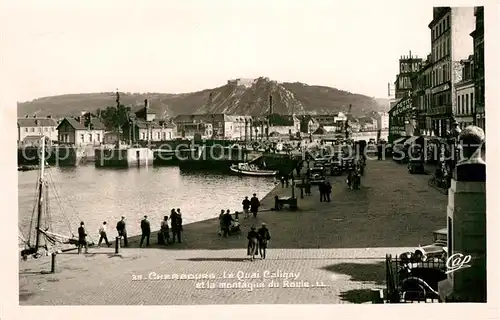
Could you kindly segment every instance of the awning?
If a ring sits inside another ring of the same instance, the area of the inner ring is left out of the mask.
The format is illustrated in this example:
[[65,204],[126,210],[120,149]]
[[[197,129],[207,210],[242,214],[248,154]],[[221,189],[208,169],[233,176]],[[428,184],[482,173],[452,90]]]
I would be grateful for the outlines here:
[[404,142],[407,138],[408,137],[402,137],[404,138],[399,138],[393,142],[393,145],[400,144]]
[[418,136],[413,136],[411,137],[404,142],[404,145],[411,145],[420,137]]

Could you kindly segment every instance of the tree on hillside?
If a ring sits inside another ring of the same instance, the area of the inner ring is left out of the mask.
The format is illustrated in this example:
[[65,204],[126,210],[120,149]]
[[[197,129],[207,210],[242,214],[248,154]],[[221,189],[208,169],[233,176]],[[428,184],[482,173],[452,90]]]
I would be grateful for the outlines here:
[[119,132],[120,127],[126,122],[128,121],[128,113],[130,112],[130,108],[120,104],[118,107],[112,106],[107,106],[104,110],[98,109],[96,113],[107,129],[112,130],[116,130],[116,132]]

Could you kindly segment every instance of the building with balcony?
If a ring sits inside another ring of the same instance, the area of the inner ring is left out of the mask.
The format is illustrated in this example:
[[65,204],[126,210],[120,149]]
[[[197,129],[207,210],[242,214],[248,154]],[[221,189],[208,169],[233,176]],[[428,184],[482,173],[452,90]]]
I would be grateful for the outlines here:
[[453,115],[453,110],[456,109],[456,102],[454,93],[456,83],[460,82],[462,74],[460,60],[472,53],[473,44],[470,35],[474,28],[474,7],[435,7],[433,10],[433,18],[428,26],[431,32],[431,91],[432,99],[430,107],[426,114],[430,117],[431,127],[435,134],[442,137],[447,135],[451,127]]
[[414,72],[410,77],[412,85],[411,98],[414,109],[415,134],[422,134],[427,133],[430,127],[430,121],[427,121],[427,117],[426,115],[430,104],[431,96],[430,86],[431,70],[430,55],[428,55],[427,59],[422,62],[420,70],[418,72]]
[[455,92],[456,106],[453,111],[460,128],[464,128],[470,125],[473,125],[475,121],[476,115],[474,96],[475,87],[474,89],[473,68],[473,57],[472,55],[461,61],[462,65],[462,77],[460,82],[455,85]]
[[389,133],[388,140],[392,141],[402,136],[409,136],[414,134],[417,127],[416,120],[416,114],[415,107],[412,100],[412,94],[414,90],[415,80],[421,70],[423,62],[423,59],[412,55],[411,50],[408,56],[401,56],[399,60],[399,73],[396,77],[395,86],[395,100],[391,101],[391,108],[389,112]]
[[475,93],[474,100],[476,115],[475,124],[485,130],[485,100],[484,89],[485,85],[484,74],[484,7],[474,7],[475,25],[475,30],[470,35],[473,39],[473,51],[474,60],[473,64],[474,82],[474,89]]

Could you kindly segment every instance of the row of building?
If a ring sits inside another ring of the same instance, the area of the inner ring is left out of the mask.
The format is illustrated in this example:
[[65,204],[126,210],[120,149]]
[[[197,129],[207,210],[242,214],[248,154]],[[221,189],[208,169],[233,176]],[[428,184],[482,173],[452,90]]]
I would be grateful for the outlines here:
[[77,117],[66,117],[61,119],[28,117],[18,119],[18,145],[25,145],[38,143],[41,136],[46,136],[47,141],[75,145],[85,145],[114,144],[119,140],[128,143],[144,141],[165,141],[179,138],[192,139],[196,137],[203,139],[242,140],[252,140],[266,138],[272,136],[288,135],[293,136],[302,135],[325,134],[339,132],[343,132],[347,129],[353,132],[366,131],[389,130],[389,117],[387,113],[379,113],[375,112],[370,116],[355,118],[348,114],[340,113],[332,115],[311,115],[299,116],[293,115],[271,114],[259,117],[254,117],[246,115],[206,114],[179,115],[171,119],[159,119],[154,112],[150,109],[145,100],[145,106],[129,115],[129,121],[123,124],[119,133],[115,131],[107,131],[103,123],[98,119],[87,114]]
[[450,131],[455,120],[461,128],[471,125],[477,125],[485,130],[484,83],[484,7],[435,7],[433,11],[433,20],[428,24],[431,40],[431,53],[424,59],[411,55],[399,57],[399,73],[394,84],[395,92],[389,113],[389,141],[402,136],[421,135],[428,135],[445,137]]

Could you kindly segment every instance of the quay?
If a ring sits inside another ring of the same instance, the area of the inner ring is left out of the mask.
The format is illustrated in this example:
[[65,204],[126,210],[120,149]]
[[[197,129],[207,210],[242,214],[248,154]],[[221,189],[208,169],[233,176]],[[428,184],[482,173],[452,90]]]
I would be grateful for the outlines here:
[[[78,304],[101,305],[156,305],[225,304],[370,303],[374,290],[385,288],[385,254],[396,255],[413,249],[420,244],[431,244],[433,230],[446,227],[447,196],[428,186],[429,175],[410,175],[405,167],[390,160],[369,160],[360,190],[348,190],[345,183],[345,175],[329,178],[332,184],[332,202],[320,202],[317,188],[312,188],[312,196],[300,198],[300,191],[296,191],[299,209],[295,211],[272,211],[275,196],[291,196],[291,187],[283,188],[279,184],[261,201],[262,209],[256,219],[241,219],[243,234],[222,238],[217,235],[218,222],[216,211],[213,219],[193,223],[184,226],[183,243],[166,246],[156,245],[157,233],[151,235],[151,247],[139,248],[140,237],[129,237],[129,248],[122,248],[117,256],[112,248],[91,248],[89,254],[81,255],[71,252],[57,255],[56,273],[43,275],[39,272],[50,270],[50,257],[20,262],[19,277],[20,305],[74,305]],[[267,259],[250,262],[246,255],[246,233],[251,225],[258,225],[266,221],[271,234]],[[189,275],[198,279],[171,280],[172,274]],[[299,274],[294,280],[278,277],[286,273]],[[114,223],[111,223],[108,238],[115,239]],[[243,279],[225,278],[228,274],[242,275]],[[245,279],[245,274],[259,274],[257,279]],[[152,226],[159,226],[160,221],[151,221]],[[274,272],[276,278],[263,277]],[[135,221],[137,217],[130,217],[128,221]],[[229,208],[233,212],[241,208]]]

